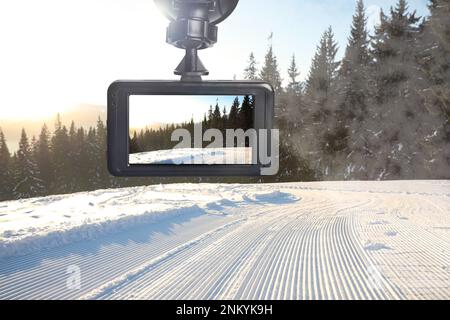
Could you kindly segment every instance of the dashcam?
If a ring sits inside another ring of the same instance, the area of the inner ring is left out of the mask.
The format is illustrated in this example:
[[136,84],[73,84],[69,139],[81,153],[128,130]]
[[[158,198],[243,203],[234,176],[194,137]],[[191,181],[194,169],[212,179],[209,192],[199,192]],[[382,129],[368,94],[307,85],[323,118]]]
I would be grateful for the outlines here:
[[116,81],[108,89],[108,133],[109,171],[116,176],[254,176],[275,174],[278,170],[278,134],[273,128],[273,105],[274,93],[270,86],[262,82],[209,81],[205,82],[151,81]]
[[115,81],[108,89],[108,166],[111,173],[116,176],[247,176],[274,175],[278,172],[279,152],[279,132],[273,129],[274,107],[274,91],[269,84],[257,81],[202,81],[202,76],[210,74],[198,57],[198,50],[209,48],[217,42],[217,24],[226,19],[236,8],[239,0],[154,0],[157,5],[170,21],[167,31],[167,43],[185,50],[185,56],[173,73],[181,76],[180,81]]

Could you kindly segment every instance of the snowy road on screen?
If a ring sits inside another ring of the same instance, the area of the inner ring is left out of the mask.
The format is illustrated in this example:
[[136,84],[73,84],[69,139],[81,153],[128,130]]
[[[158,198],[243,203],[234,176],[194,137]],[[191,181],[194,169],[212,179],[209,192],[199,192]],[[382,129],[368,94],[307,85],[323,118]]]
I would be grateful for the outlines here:
[[[358,182],[298,183],[274,185],[232,185],[196,184],[156,186],[111,190],[0,203],[0,299],[346,299],[450,299],[450,181],[410,181],[405,182]],[[79,286],[73,287],[73,270],[77,270]]]

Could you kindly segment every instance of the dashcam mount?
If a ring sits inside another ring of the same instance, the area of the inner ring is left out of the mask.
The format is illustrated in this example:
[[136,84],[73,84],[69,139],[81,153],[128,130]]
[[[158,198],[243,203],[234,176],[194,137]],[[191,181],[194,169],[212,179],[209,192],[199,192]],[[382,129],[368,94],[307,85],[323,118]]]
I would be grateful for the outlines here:
[[177,75],[181,76],[181,81],[201,81],[203,76],[209,75],[209,71],[205,67],[198,56],[198,50],[206,49],[211,47],[217,42],[218,30],[217,24],[223,21],[233,12],[237,5],[239,0],[154,0],[156,4],[170,21],[170,23],[167,29],[166,42],[178,48],[185,50],[185,56],[174,72]]

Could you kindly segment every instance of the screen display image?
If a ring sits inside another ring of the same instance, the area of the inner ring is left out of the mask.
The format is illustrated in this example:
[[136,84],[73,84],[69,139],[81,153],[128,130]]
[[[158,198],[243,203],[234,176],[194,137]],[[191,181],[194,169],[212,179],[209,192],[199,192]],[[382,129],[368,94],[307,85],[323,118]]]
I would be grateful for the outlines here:
[[217,165],[221,164],[240,165],[250,165],[254,163],[253,153],[255,140],[252,141],[250,132],[254,127],[255,97],[251,95],[243,95],[239,96],[231,95],[223,96],[209,95],[188,96],[184,95],[131,95],[129,99],[129,165]]

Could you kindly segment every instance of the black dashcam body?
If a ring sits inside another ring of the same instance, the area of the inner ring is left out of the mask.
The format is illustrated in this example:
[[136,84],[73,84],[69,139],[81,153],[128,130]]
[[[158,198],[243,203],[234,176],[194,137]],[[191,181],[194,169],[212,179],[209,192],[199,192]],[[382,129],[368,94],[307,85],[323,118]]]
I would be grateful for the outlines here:
[[[274,111],[274,92],[271,86],[265,82],[251,81],[203,81],[197,82],[175,81],[116,81],[109,86],[108,93],[108,110],[107,117],[108,139],[108,167],[111,174],[124,177],[179,176],[257,176],[261,175],[261,170],[265,165],[261,163],[259,155],[255,155],[256,163],[246,164],[130,164],[130,96],[137,96],[252,96],[254,102],[253,127],[257,132],[265,129],[270,131],[273,127]],[[161,108],[161,106],[148,106],[148,108]]]
[[[108,166],[110,173],[116,176],[138,177],[145,176],[247,176],[274,175],[278,170],[278,130],[273,130],[274,106],[274,90],[268,83],[256,81],[202,81],[202,77],[209,74],[198,56],[198,50],[206,49],[214,45],[217,41],[218,24],[226,19],[235,9],[239,0],[154,0],[157,6],[170,21],[167,31],[166,42],[185,51],[185,56],[173,73],[181,76],[180,81],[116,81],[108,88]],[[197,109],[199,105],[211,105],[210,110],[200,110],[204,113],[204,121],[200,120],[198,112],[195,121],[193,112],[191,117],[186,115],[186,110]],[[151,97],[140,104],[139,112],[130,115],[130,101],[143,96]],[[223,114],[219,109],[219,98],[230,104],[234,96],[233,106],[228,111],[225,104]],[[216,109],[213,113],[211,100],[216,98]],[[227,118],[227,111],[237,115],[236,108],[239,112],[237,116]],[[184,142],[173,146],[179,137]],[[160,120],[165,114],[174,118]],[[184,118],[177,117],[177,113],[184,114]],[[186,100],[174,102],[177,97]],[[229,118],[240,119],[229,122]],[[208,145],[204,144],[205,140],[212,143]],[[134,119],[130,126],[130,118]],[[202,140],[197,139],[200,134]],[[184,144],[185,140],[191,140]]]

